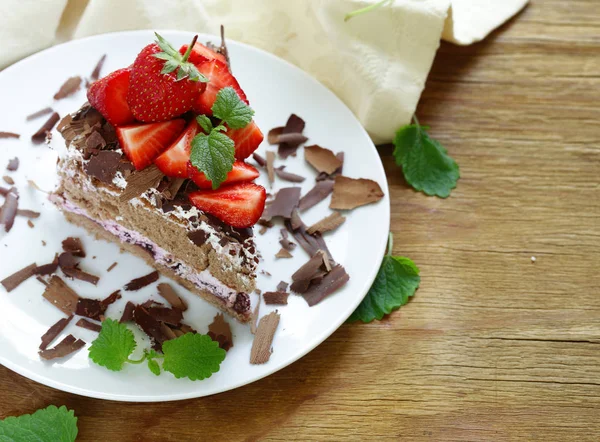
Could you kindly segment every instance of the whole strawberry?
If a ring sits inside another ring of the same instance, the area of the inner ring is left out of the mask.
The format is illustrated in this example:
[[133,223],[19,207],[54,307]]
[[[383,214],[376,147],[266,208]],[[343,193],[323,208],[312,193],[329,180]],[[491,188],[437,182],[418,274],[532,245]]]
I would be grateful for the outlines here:
[[[127,102],[136,119],[143,122],[160,122],[172,119],[190,110],[204,89],[208,80],[197,69],[193,64],[187,61],[190,54],[191,49],[182,55],[163,38],[156,33],[157,42],[146,46],[138,55],[132,67],[127,98]],[[189,47],[193,48],[197,35]]]

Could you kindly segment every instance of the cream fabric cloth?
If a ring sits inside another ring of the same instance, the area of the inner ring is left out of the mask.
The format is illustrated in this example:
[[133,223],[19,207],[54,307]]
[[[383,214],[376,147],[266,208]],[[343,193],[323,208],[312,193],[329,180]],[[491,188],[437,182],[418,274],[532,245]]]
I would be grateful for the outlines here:
[[376,142],[390,141],[398,127],[410,121],[424,86],[441,38],[459,44],[470,44],[480,40],[526,5],[528,0],[394,0],[368,13],[344,22],[344,14],[376,2],[369,0],[0,0],[0,39],[5,45],[0,54],[0,67],[4,67],[31,53],[68,39],[121,30],[146,29],[177,29],[218,34],[218,25],[225,24],[227,37],[254,45],[288,60],[311,74],[335,92],[353,111]]

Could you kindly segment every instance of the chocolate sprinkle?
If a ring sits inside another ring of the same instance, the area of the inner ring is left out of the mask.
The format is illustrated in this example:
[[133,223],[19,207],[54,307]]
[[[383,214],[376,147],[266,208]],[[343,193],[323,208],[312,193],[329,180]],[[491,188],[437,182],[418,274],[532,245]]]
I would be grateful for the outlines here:
[[133,320],[133,316],[134,310],[137,306],[130,301],[128,301],[125,306],[124,310],[121,317],[119,321],[121,323],[131,321]]
[[157,288],[160,296],[164,298],[171,306],[178,309],[182,311],[186,311],[188,307],[186,302],[177,294],[170,284],[166,283],[160,283]]
[[124,286],[125,291],[136,291],[153,283],[157,281],[159,277],[158,271],[155,271],[147,275],[134,279]]
[[18,169],[19,165],[19,161],[18,157],[16,157],[14,158],[9,160],[7,167],[7,170],[11,171],[15,171]]
[[60,88],[58,92],[54,96],[54,100],[59,100],[67,97],[73,94],[79,90],[82,82],[82,78],[78,76],[74,76],[67,79]]
[[105,61],[107,55],[105,53],[99,60],[96,65],[90,76],[90,80],[95,81],[99,79],[100,77],[101,70]]
[[59,121],[60,117],[58,113],[54,112],[44,124],[40,128],[37,132],[32,135],[31,139],[33,143],[39,144],[45,142],[48,133],[54,128],[55,124]]
[[69,335],[66,337],[54,347],[50,349],[42,350],[39,353],[40,357],[46,360],[50,360],[58,358],[61,358],[73,353],[86,345],[84,341],[80,339],[76,339],[73,335]]
[[113,262],[107,269],[106,271],[109,272],[115,268],[118,264],[117,262]]
[[0,131],[0,139],[12,138],[16,138],[16,139],[20,138],[20,134],[15,133],[11,132],[4,131]]
[[27,224],[30,228],[34,228],[35,226],[33,222],[29,219],[27,220]]
[[324,172],[328,174],[334,173],[337,169],[343,165],[343,163],[331,150],[315,145],[304,147],[305,160],[315,168],[319,172]]
[[94,322],[88,320],[84,318],[80,318],[77,322],[76,325],[82,328],[97,332],[101,331],[102,327],[101,325]]
[[5,200],[3,205],[0,209],[0,224],[4,224],[6,233],[10,231],[14,223],[18,208],[18,202],[19,198],[18,193],[16,188],[11,188],[5,196]]
[[88,162],[84,163],[84,168],[86,173],[91,176],[106,184],[112,184],[115,175],[119,168],[122,156],[120,153],[113,151],[103,150],[97,152],[97,154],[91,156]]
[[4,176],[2,177],[5,182],[10,185],[14,185],[15,183],[12,177],[8,176]]
[[80,298],[60,277],[53,275],[50,279],[49,283],[42,296],[53,305],[67,315],[71,315],[74,314]]
[[309,234],[313,234],[317,232],[322,233],[330,231],[335,229],[341,225],[345,222],[345,218],[338,212],[334,212],[326,217],[322,219],[313,225],[308,228],[307,231]]
[[260,155],[256,153],[253,153],[253,158],[258,165],[262,167],[265,167],[267,163],[266,164],[266,159],[264,158]]
[[42,109],[27,116],[25,120],[30,121],[32,120],[51,113],[54,111],[51,107],[47,107]]
[[303,211],[314,206],[326,198],[333,190],[334,184],[333,180],[325,180],[323,181],[318,181],[312,189],[305,195],[300,199],[299,204],[299,209]]
[[274,201],[267,206],[263,214],[263,219],[268,221],[275,217],[279,216],[287,219],[291,218],[292,212],[298,205],[300,196],[301,189],[298,187],[281,188],[276,195]]
[[80,257],[82,258],[87,257],[80,238],[73,237],[69,237],[62,241],[62,247],[65,252],[70,252],[74,256]]
[[223,314],[219,312],[214,318],[212,323],[208,327],[208,334],[212,340],[218,342],[220,347],[226,351],[228,351],[233,345],[232,334],[230,326],[225,320]]
[[18,209],[16,213],[16,215],[26,217],[31,219],[35,219],[39,218],[40,214],[40,212],[34,211],[27,209]]
[[48,329],[41,338],[41,343],[39,347],[40,350],[45,350],[52,342],[66,327],[73,317],[73,314],[67,318],[63,318],[59,320]]
[[275,174],[280,178],[286,181],[299,183],[304,181],[305,177],[289,172],[285,171],[285,166],[281,166],[279,167],[274,169]]
[[276,312],[271,312],[271,313],[261,318],[253,341],[250,358],[250,363],[254,365],[267,363],[270,358],[272,352],[271,348],[274,336],[280,320],[280,315]]
[[310,307],[314,306],[348,282],[349,276],[341,265],[336,265],[330,272],[326,274],[318,284],[312,284],[308,291],[302,294],[302,295]]
[[278,291],[273,292],[266,292],[262,295],[265,301],[265,304],[270,305],[287,305],[288,301],[289,293]]
[[147,190],[158,185],[164,175],[154,164],[142,170],[132,173],[127,179],[127,186],[120,196],[120,202],[126,202],[140,195]]
[[22,283],[28,279],[32,276],[36,274],[35,271],[37,267],[36,263],[33,263],[18,271],[7,277],[0,282],[3,285],[7,292],[10,292],[16,288]]
[[[284,128],[282,131],[280,136],[288,134],[302,134],[305,126],[305,123],[303,119],[292,113],[288,119]],[[295,155],[298,148],[301,143],[294,143],[287,141],[289,142],[284,142],[279,145],[278,152],[279,156],[284,159],[291,155]]]
[[331,209],[350,210],[360,206],[376,202],[382,199],[384,195],[378,183],[369,179],[355,179],[343,176],[336,176],[332,198],[329,206]]

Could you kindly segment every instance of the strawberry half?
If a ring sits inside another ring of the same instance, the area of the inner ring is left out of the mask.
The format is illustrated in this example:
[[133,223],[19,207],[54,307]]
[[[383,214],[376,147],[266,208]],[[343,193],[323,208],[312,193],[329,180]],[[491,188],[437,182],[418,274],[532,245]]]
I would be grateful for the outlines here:
[[239,228],[244,228],[253,226],[259,219],[263,212],[266,198],[266,191],[264,187],[251,183],[241,183],[220,188],[214,191],[210,190],[202,190],[190,193],[189,198],[192,204],[199,209],[215,216],[231,226]]
[[[241,161],[234,161],[232,170],[227,175],[226,179],[220,184],[223,186],[239,182],[247,182],[252,181],[259,177],[259,171],[254,167]],[[187,163],[188,170],[188,176],[200,189],[212,189],[212,182],[207,179],[204,173],[201,172],[189,162]]]
[[135,119],[130,109],[126,99],[129,86],[131,68],[124,68],[113,72],[107,76],[91,84],[87,92],[87,98],[90,104],[100,112],[108,122],[116,126],[132,123]]
[[125,126],[117,127],[116,131],[119,142],[129,160],[132,162],[137,170],[141,170],[150,165],[155,158],[166,149],[169,145],[181,132],[186,123],[182,118],[165,122],[148,124],[136,124]]
[[198,133],[200,128],[195,119],[190,121],[182,134],[172,143],[168,149],[158,156],[154,161],[155,164],[166,176],[188,178],[188,170],[187,165],[189,161],[191,148],[191,141]]
[[212,106],[216,99],[217,94],[223,87],[232,87],[237,93],[242,101],[249,104],[246,96],[239,84],[228,68],[227,64],[216,59],[205,62],[198,66],[198,71],[209,79],[206,89],[197,99],[193,106],[193,110],[199,114],[212,115]]
[[226,133],[235,143],[235,158],[238,160],[243,160],[250,156],[260,145],[264,138],[263,134],[254,121],[251,121],[246,127],[239,129],[228,129]]
[[[198,42],[196,42],[193,47],[188,59],[192,63],[197,66],[201,64],[206,61],[213,60],[217,60],[223,63],[227,63],[225,56],[217,52]],[[182,55],[185,54],[189,46],[186,44],[181,47],[179,51]]]

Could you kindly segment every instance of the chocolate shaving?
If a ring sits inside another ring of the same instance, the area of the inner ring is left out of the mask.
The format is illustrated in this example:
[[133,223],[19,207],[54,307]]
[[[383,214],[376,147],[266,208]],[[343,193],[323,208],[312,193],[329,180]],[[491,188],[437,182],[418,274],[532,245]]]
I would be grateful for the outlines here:
[[162,189],[162,194],[164,198],[170,201],[174,199],[177,195],[183,184],[184,184],[185,180],[184,178],[170,178],[167,186],[163,191]]
[[110,305],[117,301],[117,300],[121,299],[121,295],[120,290],[116,290],[104,299],[100,301],[105,310],[109,305]]
[[295,249],[296,245],[296,244],[288,240],[288,231],[285,229],[280,229],[281,237],[280,241],[279,242],[283,248],[287,251],[291,251]]
[[42,350],[39,353],[40,357],[46,360],[50,360],[64,357],[71,354],[85,346],[86,344],[82,339],[76,339],[73,335],[69,335],[66,337],[54,347],[50,349]]
[[280,143],[279,139],[281,136],[285,127],[286,126],[280,126],[272,129],[268,131],[267,139],[268,143],[272,145],[278,144]]
[[82,258],[87,257],[80,238],[73,237],[69,237],[62,241],[62,247],[65,252],[70,252],[74,256],[80,257]]
[[78,76],[74,76],[67,79],[60,88],[58,92],[54,96],[54,100],[59,100],[67,97],[73,94],[79,90],[82,82],[82,78]]
[[287,250],[288,249],[282,248],[276,253],[275,257],[279,259],[292,258],[293,258],[293,255]]
[[121,323],[131,321],[133,320],[133,316],[134,310],[137,306],[130,301],[129,300],[126,304],[121,317],[119,321]]
[[350,210],[360,206],[376,202],[382,199],[384,195],[378,183],[369,179],[355,179],[342,176],[336,176],[332,198],[329,206],[331,209]]
[[305,177],[289,172],[285,171],[285,166],[281,166],[279,167],[274,169],[275,174],[280,178],[286,181],[299,183],[304,181]]
[[186,311],[188,307],[186,302],[177,294],[170,284],[166,283],[160,283],[157,288],[160,296],[164,298],[171,306],[178,309],[182,311]]
[[265,167],[267,163],[265,158],[258,154],[257,153],[253,153],[253,158],[258,165],[262,167]]
[[329,273],[325,275],[319,283],[311,285],[308,291],[302,294],[302,295],[310,307],[314,306],[348,282],[349,276],[341,265],[336,265]]
[[280,291],[276,291],[272,292],[266,292],[262,295],[265,301],[265,304],[270,305],[287,305],[288,301],[289,293]]
[[259,294],[259,298],[257,303],[251,315],[250,322],[250,330],[252,334],[255,334],[257,329],[257,324],[260,307],[260,293],[257,294]]
[[297,209],[293,210],[292,215],[290,219],[290,226],[292,230],[297,230],[304,226],[305,227],[306,227],[303,223],[300,217]]
[[34,270],[34,274],[37,275],[47,275],[52,274],[56,272],[58,267],[58,255],[56,255],[53,261],[50,263],[39,266],[37,266]]
[[99,150],[107,146],[106,140],[103,137],[99,131],[94,131],[86,137],[85,142],[85,151],[84,158],[89,159],[92,154],[97,154]]
[[[288,134],[292,134],[301,135],[305,127],[305,123],[303,119],[292,113],[288,119],[285,126],[282,131],[278,136],[280,137]],[[301,143],[299,142],[293,143],[288,141],[286,142],[281,142],[278,149],[278,153],[281,158],[285,159],[291,155],[295,155],[298,148]],[[300,138],[296,138],[297,141]]]
[[80,318],[77,322],[76,325],[82,328],[97,332],[101,331],[102,327],[101,325],[94,322],[88,320],[84,318]]
[[308,228],[307,231],[309,234],[313,234],[317,232],[322,233],[334,230],[335,229],[345,222],[345,218],[338,212],[333,212],[332,214],[322,219],[313,225]]
[[5,229],[6,233],[10,231],[14,223],[18,208],[18,204],[19,196],[16,188],[11,188],[5,196],[5,200],[0,210],[0,224],[4,224]]
[[120,197],[120,202],[126,202],[133,198],[138,196],[149,189],[155,187],[160,181],[164,175],[154,164],[142,170],[132,173],[127,179],[127,186],[121,194]]
[[220,347],[226,351],[228,351],[233,345],[232,334],[230,326],[224,319],[223,314],[219,312],[214,318],[212,323],[208,327],[208,334],[212,340],[218,342]]
[[292,217],[292,212],[298,205],[301,189],[298,187],[281,188],[276,195],[274,201],[267,206],[263,214],[263,219],[270,221],[273,217],[277,217],[279,216],[288,219]]
[[176,308],[160,307],[149,307],[145,310],[149,313],[148,314],[158,321],[160,321],[176,326],[180,324],[183,317],[182,311]]
[[291,288],[294,292],[301,293],[305,293],[308,289],[312,279],[316,276],[324,263],[324,257],[322,253],[315,253],[315,255],[311,258],[292,275],[292,283]]
[[20,138],[20,134],[15,133],[11,132],[4,131],[0,131],[0,139],[12,138],[16,138],[16,139]]
[[54,112],[44,124],[40,128],[37,132],[33,134],[31,138],[32,142],[37,143],[35,144],[43,143],[46,139],[47,134],[54,128],[55,124],[59,121],[60,117],[58,113]]
[[134,279],[124,286],[125,291],[136,291],[157,281],[159,277],[159,273],[155,270],[154,272],[139,278]]
[[191,333],[197,334],[198,332],[193,328],[187,324],[183,323],[182,323],[179,328],[184,334]]
[[277,286],[276,289],[278,291],[282,292],[286,292],[288,288],[289,284],[283,281],[280,281]]
[[94,299],[84,298],[80,298],[78,301],[75,312],[77,315],[84,316],[91,319],[100,320],[104,313],[106,309],[100,300]]
[[28,184],[34,188],[35,190],[48,194],[51,193],[42,189],[32,180],[27,180]]
[[91,176],[106,184],[112,184],[114,178],[119,168],[122,156],[120,153],[114,151],[102,150],[91,156],[89,160],[84,165],[85,172],[90,176]]
[[66,276],[74,279],[78,279],[92,284],[96,286],[100,278],[99,277],[86,272],[79,269],[78,264],[71,252],[64,252],[59,255],[58,260],[58,264],[61,269]]
[[268,140],[269,144],[276,144],[287,143],[291,145],[299,145],[307,141],[309,139],[301,133],[284,133],[284,127],[277,127],[268,132]]
[[18,169],[19,165],[19,161],[18,157],[16,157],[14,158],[9,160],[8,164],[6,169],[10,171],[15,171]]
[[296,210],[291,220],[286,220],[285,223],[287,229],[292,234],[299,244],[310,256],[314,256],[321,249],[329,258],[331,264],[335,264],[333,259],[321,234],[317,232],[313,235],[307,234],[306,227],[299,217]]
[[266,154],[266,164],[269,183],[273,184],[274,180],[274,167],[275,153],[272,151],[267,151]]
[[36,274],[35,271],[37,267],[36,263],[33,263],[7,277],[0,282],[3,285],[7,292],[10,292],[16,288],[22,283],[32,276]]
[[162,343],[169,339],[171,337],[166,335],[165,330],[162,323],[153,318],[143,306],[140,305],[135,307],[134,311],[133,318],[136,323],[152,340],[152,348],[158,351],[162,351]]
[[95,81],[99,79],[100,77],[101,70],[105,61],[106,57],[105,53],[99,60],[96,65],[90,76],[90,80]]
[[53,275],[50,279],[49,283],[42,296],[53,305],[67,315],[71,315],[75,313],[80,298],[60,277]]
[[208,234],[203,230],[202,229],[198,229],[198,230],[188,232],[187,236],[195,245],[200,246],[204,245],[206,242],[208,238]]
[[35,219],[40,217],[40,212],[33,211],[28,209],[18,209],[16,213],[16,215],[26,217],[31,219]]
[[229,55],[225,40],[224,31],[224,27],[222,24],[220,27],[221,44],[220,47],[217,51],[218,52],[225,56],[228,67],[231,68],[231,64]]
[[109,272],[115,268],[118,264],[117,262],[113,262],[107,269],[106,271]]
[[12,177],[8,176],[4,176],[2,177],[5,182],[10,185],[14,185],[15,183]]
[[51,113],[54,111],[51,107],[47,107],[42,109],[27,116],[25,120],[30,121],[32,120]]
[[42,335],[41,339],[41,343],[39,347],[40,350],[45,350],[52,342],[66,327],[73,317],[73,314],[67,318],[63,318],[58,321],[54,324]]
[[43,285],[47,287],[49,285],[47,281],[46,281],[40,276],[36,276],[36,280],[39,280],[37,281],[43,284]]
[[326,180],[322,181],[318,181],[312,189],[305,195],[300,199],[299,204],[299,210],[303,211],[314,206],[326,198],[333,190],[334,186],[334,182],[331,180]]
[[35,226],[33,222],[29,219],[27,220],[27,224],[30,228],[34,228]]
[[337,152],[336,156],[342,163],[342,165],[331,174],[328,174],[324,172],[320,172],[316,178],[316,181],[329,180],[333,180],[337,175],[341,175],[343,170],[344,152]]
[[271,312],[271,313],[261,318],[253,341],[250,358],[250,363],[254,365],[267,363],[272,353],[272,348],[271,348],[274,336],[280,320],[280,315],[276,312]]
[[337,169],[343,165],[343,163],[331,150],[315,145],[304,147],[305,156],[305,160],[315,168],[319,172],[324,172],[328,174],[334,173]]

